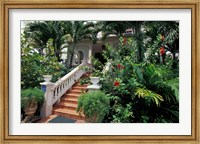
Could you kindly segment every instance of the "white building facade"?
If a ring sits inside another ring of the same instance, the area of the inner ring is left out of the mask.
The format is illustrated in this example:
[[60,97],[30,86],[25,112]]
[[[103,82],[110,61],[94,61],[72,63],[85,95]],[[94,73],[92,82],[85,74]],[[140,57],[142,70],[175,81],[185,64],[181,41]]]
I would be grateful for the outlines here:
[[101,41],[99,40],[94,44],[89,40],[88,39],[82,40],[79,42],[77,44],[75,48],[73,60],[72,65],[75,66],[81,64],[81,60],[87,60],[88,63],[91,63],[91,58],[93,57],[99,59],[101,61],[103,61],[102,53],[104,49],[105,51],[105,46],[106,44],[110,44],[111,46],[115,47],[118,43],[119,42],[118,37],[114,36],[110,36],[112,37],[108,37],[105,41]]

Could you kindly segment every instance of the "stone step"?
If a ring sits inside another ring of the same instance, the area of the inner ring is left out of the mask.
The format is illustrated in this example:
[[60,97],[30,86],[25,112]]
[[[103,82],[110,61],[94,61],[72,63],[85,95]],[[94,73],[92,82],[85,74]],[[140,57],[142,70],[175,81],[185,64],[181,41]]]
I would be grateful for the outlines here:
[[75,83],[74,86],[88,87],[87,86],[89,85],[87,84],[82,84],[82,85],[79,83]]
[[74,110],[69,110],[61,108],[57,108],[53,110],[53,114],[62,116],[68,118],[79,120],[85,120],[85,116],[83,115],[79,115],[79,113],[78,113]]
[[53,107],[55,108],[61,108],[65,109],[76,110],[77,106],[77,104],[72,103],[60,102]]
[[[84,122],[85,122],[85,117],[82,113],[82,115],[78,115],[80,114],[76,112],[76,110],[78,103],[78,99],[82,94],[82,93],[87,91],[87,88],[88,84],[85,84],[81,85],[80,82],[77,81],[71,88],[70,90],[69,90],[63,95],[58,103],[54,105],[54,107],[52,111],[52,115],[51,115],[45,119],[43,119],[43,122],[48,122],[51,118],[52,120],[52,116],[62,116],[68,118],[75,119],[77,123]],[[84,78],[89,77],[90,74],[85,74],[81,77]]]
[[67,91],[67,93],[74,93],[79,94],[83,92],[80,90],[72,90],[74,89]]
[[82,94],[78,94],[74,93],[76,94],[72,93],[68,93],[64,95],[63,98],[77,98]]
[[73,85],[72,90],[80,90],[82,92],[83,90],[83,92],[87,90],[87,87],[79,86],[74,86]]
[[70,97],[63,97],[61,98],[61,102],[63,102],[73,104],[77,104],[78,100],[79,99],[72,97],[74,98]]

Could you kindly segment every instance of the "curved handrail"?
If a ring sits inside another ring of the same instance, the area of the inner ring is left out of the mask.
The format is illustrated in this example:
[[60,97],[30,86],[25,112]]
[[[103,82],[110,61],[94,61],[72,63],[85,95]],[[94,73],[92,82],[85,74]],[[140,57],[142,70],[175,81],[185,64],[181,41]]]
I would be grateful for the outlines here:
[[70,72],[64,76],[55,83],[54,84],[51,89],[50,91],[51,99],[51,105],[52,105],[60,99],[60,97],[62,97],[66,92],[68,90],[73,86],[74,83],[75,85],[76,80],[77,80],[85,73],[87,72],[85,71],[80,69],[81,66],[85,66],[86,65],[91,66],[87,63],[83,63],[81,64],[75,68]]
[[75,68],[70,72],[64,76],[56,82],[55,83],[53,87],[50,89],[53,90],[60,84],[67,79],[80,70],[80,66],[84,66],[86,64],[81,63],[83,64],[81,64]]

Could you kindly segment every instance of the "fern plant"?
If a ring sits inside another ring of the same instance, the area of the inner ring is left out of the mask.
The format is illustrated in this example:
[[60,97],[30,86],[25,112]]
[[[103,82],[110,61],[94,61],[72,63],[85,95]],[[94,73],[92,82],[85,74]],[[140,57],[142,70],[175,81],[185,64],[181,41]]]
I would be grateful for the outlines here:
[[[148,120],[154,122],[169,122],[173,121],[177,122],[178,121],[178,117],[179,109],[178,110],[179,102],[179,83],[178,78],[173,78],[173,76],[172,71],[169,70],[162,66],[158,67],[153,64],[148,64],[144,63],[146,64],[137,64],[133,65],[134,72],[133,76],[136,77],[129,80],[131,83],[128,85],[133,87],[129,90],[134,90],[134,95],[132,95],[132,100],[134,101],[135,105],[135,106],[142,107],[140,110],[142,112],[137,112],[138,110],[137,108],[133,108],[134,112],[133,112],[138,118],[139,119],[135,121],[144,121],[141,119],[148,117]],[[154,110],[155,114],[151,114],[151,113],[148,109]],[[172,107],[173,105],[173,109],[168,110],[168,107]],[[159,119],[159,118],[161,114],[163,118]],[[139,99],[135,98],[136,95]],[[156,105],[156,107],[153,106]],[[165,114],[168,113],[167,115]]]
[[91,92],[85,93],[80,96],[78,100],[78,106],[76,111],[80,113],[78,114],[84,113],[85,117],[86,117],[86,121],[91,122],[95,122],[99,123],[103,121],[104,117],[108,114],[109,110],[109,98],[106,94],[101,91],[94,91],[96,92]]
[[145,99],[154,101],[155,102],[158,107],[162,101],[164,101],[163,97],[160,95],[150,90],[149,90],[142,88],[137,88],[135,94],[136,95],[140,98],[140,97]]
[[173,78],[175,79],[172,79],[164,81],[164,84],[168,87],[174,92],[174,96],[175,96],[177,102],[179,102],[179,79],[177,78]]

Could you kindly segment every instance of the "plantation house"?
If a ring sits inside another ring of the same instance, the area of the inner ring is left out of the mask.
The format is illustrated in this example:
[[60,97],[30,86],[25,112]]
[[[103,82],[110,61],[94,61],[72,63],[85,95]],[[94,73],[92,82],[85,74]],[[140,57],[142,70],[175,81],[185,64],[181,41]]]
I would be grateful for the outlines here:
[[[21,118],[22,122],[66,123],[98,122],[109,123],[179,123],[179,61],[178,57],[179,51],[179,23],[175,22],[161,21],[138,21],[117,22],[113,21],[94,23],[86,23],[82,21],[52,21],[36,22],[29,22],[23,32],[21,38],[21,89],[33,92],[29,101],[40,106],[33,111],[32,104],[26,101],[30,95],[26,93],[21,95],[21,109]],[[42,94],[35,94],[35,86]],[[35,97],[33,102],[32,96]]]
[[[109,35],[103,42],[103,40],[99,40],[95,43],[92,43],[92,41],[88,39],[85,39],[78,42],[75,49],[72,65],[75,66],[81,64],[81,60],[87,60],[88,63],[91,63],[91,58],[93,57],[99,60],[104,63],[105,61],[102,55],[103,50],[105,50],[105,45],[108,44],[112,46],[112,47],[116,47],[118,45],[119,39],[116,35]],[[125,37],[127,37],[133,34],[133,30],[128,28],[124,34]],[[99,39],[101,38],[101,34],[97,36]]]
[[[42,117],[46,117],[51,115],[52,113],[57,114],[59,115],[58,108],[57,110],[53,109],[53,105],[60,103],[61,99],[61,97],[67,92],[69,96],[71,94],[70,91],[71,89],[73,92],[73,87],[74,88],[79,90],[79,86],[76,86],[76,80],[79,80],[85,73],[86,72],[80,69],[79,70],[79,66],[84,66],[86,65],[91,66],[91,57],[93,57],[99,59],[102,63],[106,62],[103,57],[102,54],[106,44],[109,44],[114,47],[118,45],[119,40],[117,36],[111,35],[107,37],[105,41],[101,41],[99,40],[94,44],[90,41],[92,40],[85,39],[78,42],[75,48],[73,63],[72,63],[75,68],[70,72],[60,79],[55,83],[52,83],[48,81],[41,83],[42,89],[45,93],[45,104],[41,112]],[[76,116],[76,119],[83,119],[76,113],[72,116]],[[128,36],[132,34],[132,32],[130,33],[125,33],[124,36]]]

